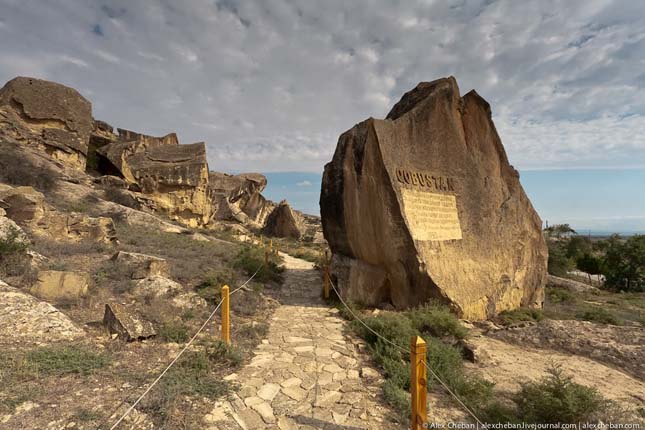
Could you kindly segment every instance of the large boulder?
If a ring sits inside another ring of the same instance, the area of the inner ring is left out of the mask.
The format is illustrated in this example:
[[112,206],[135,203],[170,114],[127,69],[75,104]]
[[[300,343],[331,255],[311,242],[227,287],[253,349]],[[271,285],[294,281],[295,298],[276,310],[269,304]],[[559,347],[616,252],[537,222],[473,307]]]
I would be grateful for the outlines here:
[[69,341],[79,339],[85,335],[84,331],[79,328],[65,315],[50,304],[39,300],[32,296],[16,288],[12,287],[0,280],[0,344],[19,344],[24,345],[25,343],[44,344],[52,342]]
[[59,271],[49,270],[39,271],[37,281],[30,291],[35,296],[48,301],[58,302],[77,301],[88,293],[90,278],[89,274],[84,272]]
[[1,127],[9,129],[9,133],[15,138],[27,144],[39,147],[53,158],[68,166],[85,171],[85,166],[90,134],[94,127],[90,102],[73,89],[57,83],[26,77],[17,77],[8,82],[0,91],[0,107],[2,122]]
[[267,219],[266,224],[263,230],[263,233],[270,236],[290,238],[298,240],[302,238],[305,233],[306,229],[305,223],[302,215],[291,208],[287,201],[282,201],[272,212]]
[[116,303],[108,303],[105,307],[103,323],[110,333],[125,341],[129,341],[143,340],[153,337],[157,334],[151,322],[145,319],[133,309],[129,308],[124,305]]
[[261,193],[267,185],[267,180],[265,176],[258,173],[246,173],[235,175],[217,172],[209,172],[209,187],[213,208],[213,219],[218,220],[233,220],[252,227],[261,227],[275,206],[272,202],[267,200]]
[[490,105],[473,90],[461,98],[456,80],[450,77],[419,85],[404,95],[384,120],[368,119],[341,135],[332,161],[325,166],[320,202],[324,234],[333,252],[333,272],[342,295],[355,302],[372,305],[388,302],[399,308],[419,305],[433,298],[451,305],[456,313],[465,319],[483,319],[519,306],[542,307],[547,258],[547,249],[541,231],[541,221],[520,185],[518,173],[510,164],[491,118]]
[[114,263],[122,267],[128,272],[129,272],[132,279],[142,279],[155,276],[168,277],[169,275],[169,267],[167,261],[162,258],[145,254],[131,252],[119,251],[112,256],[111,259]]
[[97,157],[97,169],[101,174],[116,175],[125,179],[132,190],[139,191],[144,195],[151,209],[167,213],[171,218],[191,227],[198,227],[209,223],[211,212],[211,203],[208,186],[208,167],[204,142],[186,145],[179,145],[175,133],[162,137],[152,137],[120,129],[119,140],[102,146],[96,149]]

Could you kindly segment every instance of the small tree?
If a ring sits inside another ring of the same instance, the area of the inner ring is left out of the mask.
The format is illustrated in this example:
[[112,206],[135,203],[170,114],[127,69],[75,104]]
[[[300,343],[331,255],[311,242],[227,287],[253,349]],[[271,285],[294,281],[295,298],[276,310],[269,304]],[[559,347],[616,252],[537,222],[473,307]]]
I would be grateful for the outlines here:
[[565,223],[566,224],[555,224],[546,228],[545,230],[550,236],[559,237],[566,236],[576,234],[576,231],[572,228],[571,228],[569,224]]
[[606,285],[611,288],[622,289],[628,291],[645,291],[645,235],[635,235],[623,241],[618,235],[614,235],[606,242],[605,246],[606,250],[603,265],[604,268],[603,273],[606,278]]
[[592,246],[591,242],[588,237],[580,236],[574,236],[569,239],[566,248],[566,253],[568,257],[575,261],[581,259],[585,254],[589,254],[592,250]]
[[588,273],[590,283],[592,282],[591,275],[600,275],[603,270],[603,261],[599,258],[589,253],[585,253],[583,256],[578,259],[576,263],[576,267],[581,271]]
[[563,276],[574,267],[572,260],[567,257],[565,250],[560,243],[552,240],[548,240],[547,243],[549,251],[548,262],[548,273],[558,276]]

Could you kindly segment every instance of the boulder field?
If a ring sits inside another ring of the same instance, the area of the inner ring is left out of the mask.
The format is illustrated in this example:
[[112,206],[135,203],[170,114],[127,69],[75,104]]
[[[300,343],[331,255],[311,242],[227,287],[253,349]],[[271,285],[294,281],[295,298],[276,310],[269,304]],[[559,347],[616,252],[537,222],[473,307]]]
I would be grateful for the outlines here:
[[375,306],[389,302],[398,308],[415,306],[432,299],[450,304],[456,313],[465,319],[484,319],[510,309],[542,306],[547,269],[547,248],[541,232],[541,221],[521,186],[518,172],[509,164],[504,148],[493,123],[489,104],[473,90],[461,98],[455,78],[450,77],[422,83],[402,97],[384,120],[368,118],[340,136],[332,161],[325,166],[320,201],[323,231],[333,253],[332,271],[343,296],[355,302]]

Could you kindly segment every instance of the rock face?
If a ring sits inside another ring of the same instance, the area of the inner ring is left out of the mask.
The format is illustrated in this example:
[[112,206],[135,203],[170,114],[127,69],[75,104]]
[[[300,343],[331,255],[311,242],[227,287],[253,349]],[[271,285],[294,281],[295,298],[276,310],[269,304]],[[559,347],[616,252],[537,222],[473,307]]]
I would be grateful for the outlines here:
[[269,236],[292,238],[298,240],[305,234],[305,226],[303,218],[300,214],[293,210],[286,201],[282,201],[269,216],[263,231],[263,233]]
[[36,145],[53,158],[77,169],[84,170],[90,134],[94,126],[91,111],[91,104],[74,89],[52,82],[26,77],[16,77],[0,89],[0,121],[13,137],[30,145]]
[[99,147],[96,151],[98,157],[97,170],[104,175],[114,175],[124,178],[133,190],[140,191],[149,201],[150,208],[167,213],[170,217],[188,226],[197,227],[207,224],[211,214],[211,204],[208,187],[208,169],[204,142],[187,145],[179,145],[175,133],[162,137],[153,137],[119,129],[119,140]]
[[547,250],[541,231],[541,221],[521,187],[518,174],[509,163],[491,117],[490,105],[473,90],[461,98],[455,78],[450,77],[419,85],[404,95],[384,120],[368,119],[341,135],[332,161],[325,166],[320,202],[324,234],[334,254],[332,270],[343,295],[356,302],[371,305],[390,302],[399,308],[418,305],[433,298],[450,304],[458,315],[467,319],[483,319],[520,306],[541,307],[543,300],[546,274]]
[[263,226],[268,216],[275,207],[274,203],[265,199],[261,193],[267,185],[267,180],[265,176],[258,173],[247,173],[236,175],[232,175],[216,172],[209,172],[209,183],[210,193],[214,210],[213,215],[214,220],[234,220],[244,224],[249,224],[253,227]]

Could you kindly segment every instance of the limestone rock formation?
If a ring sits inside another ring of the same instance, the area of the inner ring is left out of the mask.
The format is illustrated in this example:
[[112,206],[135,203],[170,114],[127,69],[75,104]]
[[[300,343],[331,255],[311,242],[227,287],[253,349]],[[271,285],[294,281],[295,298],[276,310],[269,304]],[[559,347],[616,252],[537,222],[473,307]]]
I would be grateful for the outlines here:
[[204,142],[187,145],[179,145],[175,133],[162,137],[153,137],[119,129],[119,140],[103,145],[96,149],[97,157],[97,169],[101,174],[122,177],[134,191],[139,191],[149,200],[148,204],[152,209],[167,213],[172,218],[186,225],[193,227],[203,226],[208,223],[211,213],[211,204],[208,187],[208,169]]
[[541,221],[521,187],[517,171],[510,165],[492,120],[490,105],[473,90],[461,98],[456,80],[450,77],[419,85],[404,95],[384,120],[368,119],[341,135],[332,161],[325,166],[320,202],[324,234],[334,254],[332,270],[343,295],[355,302],[371,305],[389,302],[400,308],[418,305],[433,298],[449,303],[457,314],[466,319],[484,319],[505,310],[523,306],[538,307],[542,306],[546,273],[547,251],[541,232]]
[[21,226],[27,227],[35,234],[48,236],[53,239],[74,241],[89,240],[102,243],[111,244],[118,242],[113,219],[106,217],[91,217],[85,214],[73,212],[68,214],[60,212],[46,202],[43,194],[31,187],[24,186],[15,188],[5,184],[0,184],[0,207],[4,208],[7,216]]
[[154,275],[138,280],[132,293],[142,297],[150,297],[155,298],[166,297],[171,295],[180,293],[183,289],[179,283],[160,275]]
[[131,252],[120,251],[112,256],[111,260],[127,269],[130,273],[132,279],[142,279],[154,276],[158,276],[167,277],[169,273],[169,269],[166,259],[144,254]]
[[90,135],[93,128],[93,122],[90,103],[75,90],[57,83],[26,77],[18,77],[6,83],[0,90],[0,126],[15,139],[40,148],[54,159],[77,169],[84,170]]
[[132,310],[123,305],[116,303],[106,304],[103,323],[111,334],[115,334],[121,339],[127,341],[144,340],[155,336],[156,334],[152,323],[144,319]]
[[209,185],[213,208],[213,219],[218,220],[234,220],[246,225],[257,228],[263,225],[275,206],[272,202],[264,198],[261,193],[267,185],[267,180],[265,176],[258,173],[248,173],[233,175],[217,172],[209,172]]
[[264,228],[263,233],[269,236],[292,238],[298,240],[305,234],[305,225],[304,220],[301,214],[291,208],[287,201],[283,200],[268,217]]
[[62,301],[74,301],[79,299],[87,294],[89,286],[90,278],[88,273],[63,271],[46,270],[38,272],[38,279],[36,283],[30,290],[31,294],[42,299],[55,302]]
[[28,294],[8,285],[0,280],[0,344],[22,344],[27,343],[42,344],[54,342],[75,340],[84,336],[84,332],[79,328],[65,315],[50,304],[43,302]]

